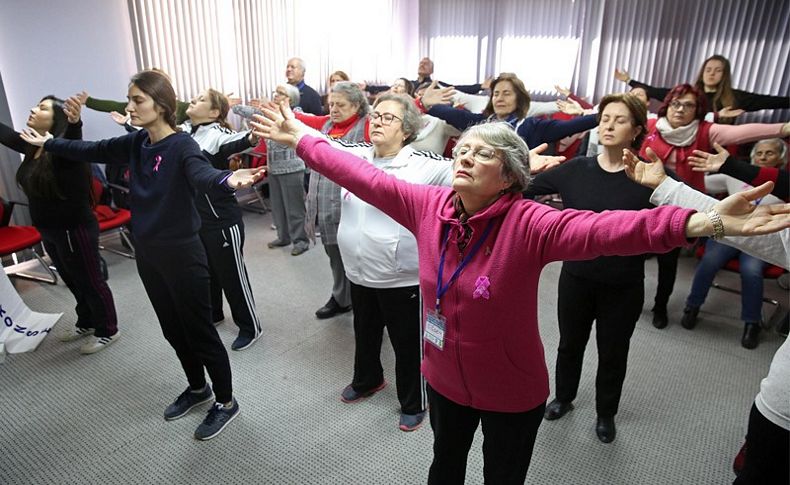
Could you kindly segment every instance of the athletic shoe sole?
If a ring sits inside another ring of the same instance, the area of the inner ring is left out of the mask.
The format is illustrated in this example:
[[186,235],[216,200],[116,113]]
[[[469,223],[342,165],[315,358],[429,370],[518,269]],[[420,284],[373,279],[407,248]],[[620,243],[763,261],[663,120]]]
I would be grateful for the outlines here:
[[221,433],[227,426],[231,422],[240,414],[240,409],[228,419],[221,428],[220,428],[214,433],[208,436],[202,437],[196,437],[194,438],[200,441],[207,441],[215,437]]

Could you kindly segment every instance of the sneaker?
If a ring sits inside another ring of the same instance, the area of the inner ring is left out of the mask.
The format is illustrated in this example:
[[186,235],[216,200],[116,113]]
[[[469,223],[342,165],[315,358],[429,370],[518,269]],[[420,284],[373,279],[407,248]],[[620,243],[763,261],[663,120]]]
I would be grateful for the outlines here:
[[86,355],[95,353],[100,351],[106,348],[120,338],[120,331],[116,331],[114,335],[107,337],[95,337],[85,344],[80,348],[80,353]]
[[760,322],[744,322],[744,330],[741,342],[742,346],[747,349],[753,349],[757,347],[759,343],[759,334],[761,329]]
[[267,247],[271,249],[280,247],[284,247],[290,245],[290,242],[285,242],[278,239],[267,243]]
[[67,332],[60,335],[58,339],[62,342],[70,342],[75,341],[80,339],[94,334],[95,330],[92,328],[74,327]]
[[308,251],[308,247],[306,246],[297,246],[292,249],[291,254],[293,256],[298,256]]
[[416,414],[407,414],[401,413],[399,423],[399,429],[405,432],[409,432],[414,431],[418,429],[423,425],[424,419],[426,415],[426,410]]
[[367,398],[371,396],[377,392],[385,388],[387,384],[386,380],[383,380],[378,386],[370,390],[362,392],[358,392],[353,389],[352,384],[345,387],[341,394],[341,401],[345,403],[353,403],[358,402]]
[[240,408],[234,397],[231,407],[226,409],[221,403],[215,402],[209,411],[205,419],[198,427],[195,432],[194,437],[199,440],[208,440],[218,435],[240,412]]
[[244,350],[250,347],[258,340],[261,335],[261,333],[255,336],[244,335],[240,333],[231,345],[231,349],[235,351],[239,351]]
[[164,420],[169,421],[178,419],[182,417],[195,407],[211,401],[213,397],[213,392],[207,383],[201,392],[194,393],[189,387],[177,397],[175,401],[168,406],[164,412]]

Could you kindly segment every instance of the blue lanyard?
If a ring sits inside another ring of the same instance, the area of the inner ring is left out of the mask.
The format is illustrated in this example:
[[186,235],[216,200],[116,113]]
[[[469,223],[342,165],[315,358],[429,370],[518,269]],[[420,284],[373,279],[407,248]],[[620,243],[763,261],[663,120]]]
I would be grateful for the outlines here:
[[473,246],[469,252],[464,258],[451,276],[446,285],[442,286],[444,264],[446,255],[449,236],[449,225],[445,226],[438,272],[436,310],[436,314],[440,313],[440,301],[442,297],[449,289],[459,276],[461,272],[478,251],[490,233],[493,227],[494,220],[492,218],[489,222],[479,240]]

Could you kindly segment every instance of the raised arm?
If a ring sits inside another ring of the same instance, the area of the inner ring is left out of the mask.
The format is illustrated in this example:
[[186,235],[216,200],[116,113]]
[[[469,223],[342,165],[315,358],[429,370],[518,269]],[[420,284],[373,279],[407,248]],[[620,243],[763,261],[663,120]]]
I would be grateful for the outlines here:
[[728,151],[718,144],[714,144],[715,154],[695,150],[688,160],[689,164],[693,167],[691,170],[712,173],[719,172],[755,186],[769,181],[775,183],[772,195],[787,201],[790,196],[790,174],[787,170],[767,167],[760,167],[738,161],[730,156]]
[[735,107],[751,112],[766,109],[790,109],[790,97],[786,96],[776,96],[753,93],[739,90],[733,90],[736,99],[736,103]]
[[461,109],[457,109],[447,105],[437,104],[428,109],[427,114],[443,120],[460,131],[464,131],[468,127],[479,123],[485,119],[484,115],[478,113],[474,113]]
[[23,140],[20,134],[7,125],[0,122],[0,143],[9,148],[23,154],[32,146]]
[[[650,200],[654,205],[676,205],[704,212],[717,207],[720,201],[695,190],[683,183],[666,176],[662,163],[649,148],[648,157],[652,163],[647,163],[638,159],[629,152],[624,152],[623,160],[626,168],[626,173],[632,180],[654,190]],[[749,237],[727,236],[721,241],[771,263],[788,268],[788,249],[790,249],[790,230],[784,229],[776,233]],[[731,204],[735,201],[746,211],[764,212],[768,206],[753,207],[749,198],[760,197],[761,191],[765,191],[765,186],[749,190],[745,198],[743,193],[733,195],[727,198]]]
[[380,209],[399,223],[414,233],[419,229],[417,222],[431,191],[438,189],[427,186],[410,184],[384,172],[357,156],[334,147],[325,138],[308,135],[304,125],[294,118],[289,108],[283,104],[279,113],[264,108],[265,117],[256,116],[252,124],[254,133],[259,136],[294,147],[298,156],[304,160],[306,164],[353,193],[361,199]]
[[709,136],[711,144],[718,143],[722,145],[739,144],[755,141],[762,139],[778,137],[780,138],[790,136],[790,123],[774,123],[770,124],[760,123],[749,123],[751,124],[735,125],[715,124],[711,125]]
[[536,118],[532,124],[524,123],[519,127],[518,132],[525,140],[533,140],[533,145],[536,140],[540,143],[548,143],[556,141],[571,135],[592,129],[597,126],[597,115],[593,114],[582,116],[569,120],[537,120]]
[[[43,137],[41,143],[48,152],[74,160],[95,163],[111,163],[126,164],[130,163],[130,156],[136,144],[136,137],[143,135],[141,131],[118,137],[97,141],[68,140],[60,138],[55,139]],[[39,142],[28,139],[33,145]]]

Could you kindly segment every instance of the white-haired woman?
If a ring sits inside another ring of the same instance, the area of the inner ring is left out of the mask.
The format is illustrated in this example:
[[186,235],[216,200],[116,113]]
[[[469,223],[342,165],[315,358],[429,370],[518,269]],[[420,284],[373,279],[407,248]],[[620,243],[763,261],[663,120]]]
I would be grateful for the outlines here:
[[[293,146],[306,163],[391,217],[415,235],[419,256],[420,288],[425,304],[424,356],[422,371],[429,385],[430,422],[434,431],[434,456],[428,483],[464,483],[467,455],[480,421],[484,432],[484,474],[486,483],[524,483],[549,390],[547,369],[537,323],[537,290],[542,267],[552,261],[567,259],[588,259],[604,255],[660,252],[687,243],[687,238],[716,234],[760,233],[790,226],[790,205],[773,210],[756,209],[740,196],[723,201],[708,215],[673,207],[641,211],[559,211],[520,197],[530,178],[528,146],[507,124],[493,123],[474,126],[463,135],[455,149],[452,188],[411,184],[385,173],[368,162],[333,147],[325,139],[309,136],[285,105],[277,112],[265,110],[266,118],[254,125],[256,134]],[[753,194],[758,197],[770,187],[769,183]]]

